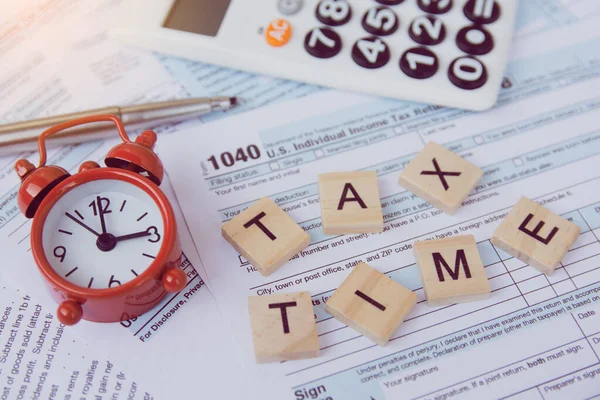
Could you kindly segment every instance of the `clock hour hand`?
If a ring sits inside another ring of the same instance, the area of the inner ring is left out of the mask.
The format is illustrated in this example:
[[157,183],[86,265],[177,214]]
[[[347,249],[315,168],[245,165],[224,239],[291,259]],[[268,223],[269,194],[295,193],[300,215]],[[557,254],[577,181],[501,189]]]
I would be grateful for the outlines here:
[[88,226],[70,214],[71,213],[66,212],[65,215],[73,221],[81,226],[90,232],[97,236],[101,235],[93,229]]
[[150,231],[151,228],[149,228],[144,231],[139,232],[115,237],[116,242],[120,241],[132,239],[149,236],[155,234],[151,232]]

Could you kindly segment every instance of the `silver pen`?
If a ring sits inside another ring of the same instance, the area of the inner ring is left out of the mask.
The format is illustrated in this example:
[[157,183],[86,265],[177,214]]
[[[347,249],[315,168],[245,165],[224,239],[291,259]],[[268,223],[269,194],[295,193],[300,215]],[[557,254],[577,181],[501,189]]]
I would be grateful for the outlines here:
[[[145,129],[151,129],[165,123],[173,123],[196,117],[210,112],[228,110],[238,103],[238,99],[234,97],[214,97],[210,98],[195,98],[175,100],[126,106],[113,106],[54,116],[8,124],[0,125],[0,155],[14,154],[25,151],[33,151],[37,149],[37,140],[40,134],[46,129],[63,122],[82,117],[100,114],[110,114],[119,116],[128,130]],[[113,123],[93,123],[69,129],[58,133],[50,138],[46,143],[50,146],[79,143],[87,141],[112,137],[118,137]]]

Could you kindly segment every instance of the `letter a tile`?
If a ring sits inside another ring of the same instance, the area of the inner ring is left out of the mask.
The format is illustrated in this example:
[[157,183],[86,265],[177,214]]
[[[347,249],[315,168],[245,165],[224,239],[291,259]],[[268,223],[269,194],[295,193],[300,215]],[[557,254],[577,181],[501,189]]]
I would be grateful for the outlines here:
[[361,262],[354,269],[326,303],[326,310],[339,321],[347,325],[381,346],[385,346],[393,334],[416,304],[416,294],[380,272]]
[[311,296],[309,292],[298,292],[294,293],[265,296],[252,296],[248,297],[248,304],[256,362],[261,363],[317,357],[320,350]]
[[499,227],[495,231],[491,240],[492,244],[547,275],[551,275],[558,264],[564,257],[568,249],[578,237],[580,230],[578,226],[559,216],[532,200],[522,197],[505,218]]
[[224,238],[263,275],[267,276],[284,264],[309,244],[310,240],[309,235],[280,208],[271,200],[265,197],[259,200],[237,216],[223,225],[221,230]]
[[375,171],[365,171],[363,172],[347,172],[320,174],[319,179],[319,186],[322,220],[324,233],[330,235],[339,234],[383,232],[383,216],[379,194],[377,176]]
[[429,306],[440,306],[457,303],[488,299],[490,292],[490,286],[473,234],[448,238],[415,242],[414,247],[415,256],[420,270],[424,292]]
[[447,214],[452,214],[457,210],[468,195],[474,188],[482,176],[483,172],[480,168],[444,147],[434,142],[429,142],[424,148],[406,167],[400,175],[399,182],[402,186]]

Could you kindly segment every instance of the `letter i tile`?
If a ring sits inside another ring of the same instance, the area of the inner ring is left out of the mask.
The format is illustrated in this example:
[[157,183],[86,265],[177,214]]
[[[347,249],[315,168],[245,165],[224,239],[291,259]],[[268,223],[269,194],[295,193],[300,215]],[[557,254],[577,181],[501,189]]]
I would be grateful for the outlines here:
[[265,197],[259,200],[237,216],[223,225],[221,230],[224,238],[263,275],[267,276],[284,264],[309,244],[310,240],[309,235],[280,208],[271,200]]
[[339,321],[349,326],[381,346],[385,346],[408,314],[416,305],[416,294],[380,272],[361,262],[352,271],[326,303],[326,310]]
[[248,297],[248,304],[256,362],[261,363],[274,362],[288,360],[317,357],[320,350],[311,296],[309,292],[298,292],[294,293],[265,296],[252,296]]
[[441,306],[456,303],[483,300],[488,299],[491,289],[473,234],[448,238],[415,242],[414,249],[416,259],[421,275],[424,292],[429,306]]
[[558,264],[565,255],[568,249],[578,237],[580,230],[578,226],[555,214],[541,205],[523,196],[495,231],[491,240],[492,244],[547,275],[552,274]]
[[383,232],[383,216],[379,194],[377,176],[375,171],[361,171],[359,172],[340,172],[328,173],[319,175],[319,190],[323,228],[324,233],[328,235],[341,234]]

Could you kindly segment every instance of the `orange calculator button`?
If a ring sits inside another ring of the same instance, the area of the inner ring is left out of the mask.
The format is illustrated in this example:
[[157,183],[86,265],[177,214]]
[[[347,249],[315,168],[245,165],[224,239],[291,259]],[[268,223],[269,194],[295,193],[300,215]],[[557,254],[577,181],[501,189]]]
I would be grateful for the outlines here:
[[265,34],[266,40],[268,44],[274,47],[279,47],[284,45],[288,42],[291,37],[292,30],[291,25],[287,20],[278,18],[273,20],[268,26]]

